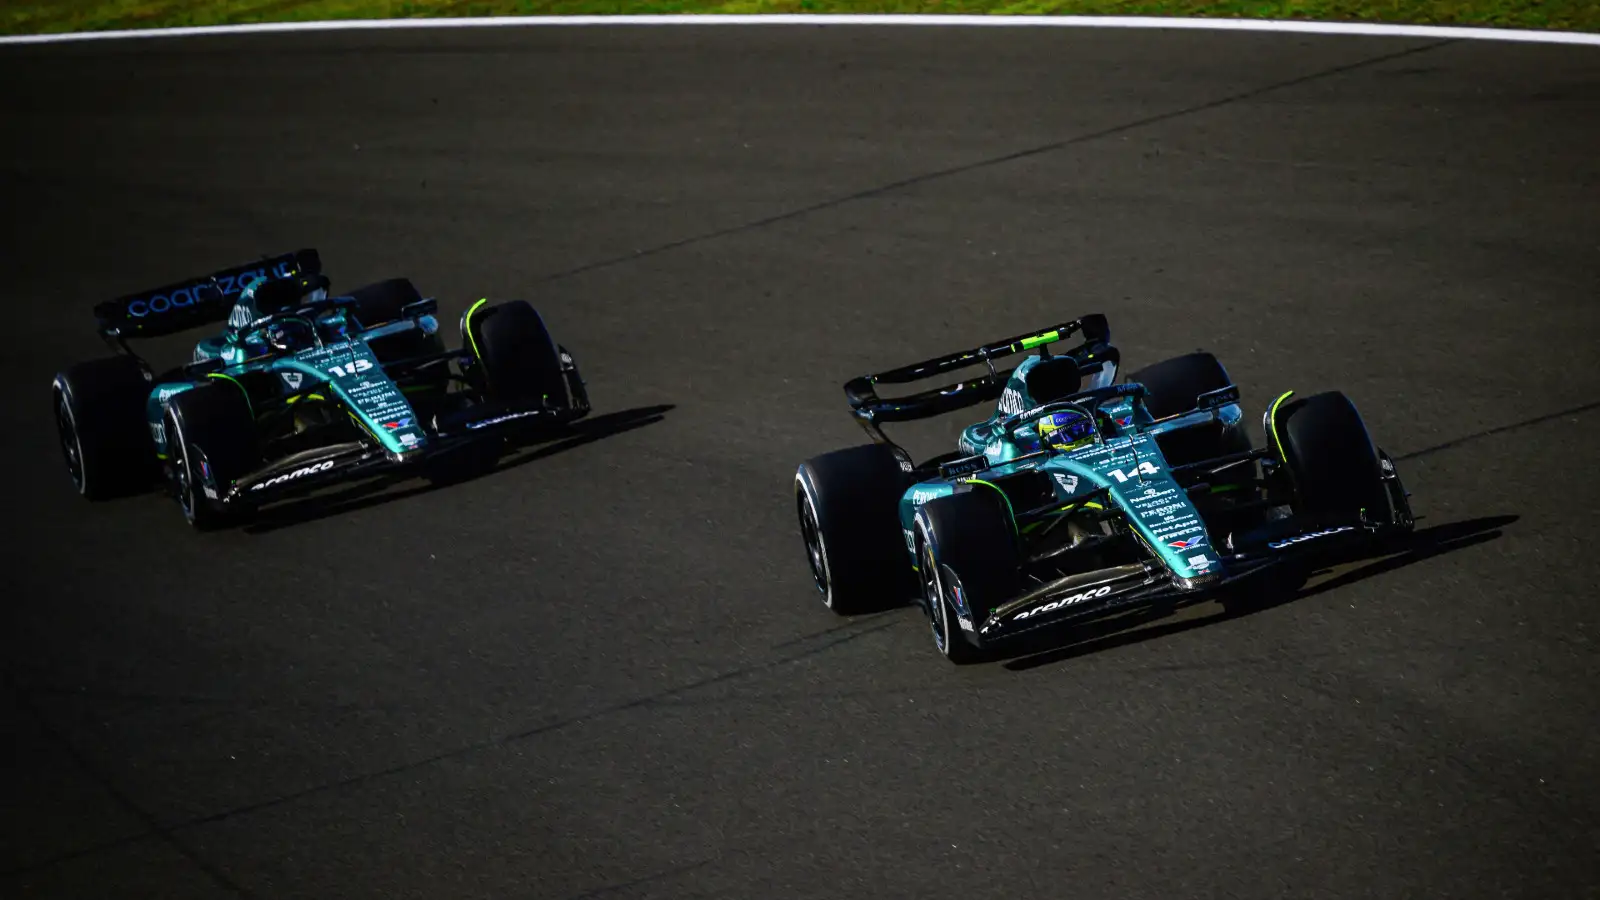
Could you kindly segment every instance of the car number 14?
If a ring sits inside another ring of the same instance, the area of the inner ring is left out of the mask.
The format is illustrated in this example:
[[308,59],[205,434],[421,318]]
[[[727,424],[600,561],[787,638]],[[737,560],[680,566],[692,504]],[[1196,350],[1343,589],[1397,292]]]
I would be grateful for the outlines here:
[[1160,474],[1160,470],[1150,462],[1145,461],[1125,470],[1110,469],[1109,474],[1117,479],[1119,483],[1124,483],[1132,479],[1141,473],[1148,475],[1155,475]]

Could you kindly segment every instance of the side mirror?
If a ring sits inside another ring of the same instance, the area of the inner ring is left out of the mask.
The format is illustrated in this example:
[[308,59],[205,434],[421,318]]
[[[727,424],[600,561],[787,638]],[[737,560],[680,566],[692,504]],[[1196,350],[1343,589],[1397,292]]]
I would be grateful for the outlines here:
[[436,298],[427,298],[403,306],[400,311],[400,318],[415,318],[436,313],[438,305]]
[[1203,410],[1210,410],[1219,408],[1226,405],[1238,403],[1240,399],[1240,393],[1237,387],[1233,385],[1201,394],[1197,397],[1196,408]]

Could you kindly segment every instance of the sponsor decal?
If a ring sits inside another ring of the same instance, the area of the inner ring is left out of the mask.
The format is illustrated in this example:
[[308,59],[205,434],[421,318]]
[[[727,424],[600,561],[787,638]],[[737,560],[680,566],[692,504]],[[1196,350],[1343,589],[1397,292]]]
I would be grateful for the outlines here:
[[273,486],[303,477],[332,469],[335,463],[332,459],[297,469],[291,472],[276,476],[251,487],[250,491],[258,491],[268,487]]
[[165,431],[163,422],[154,422],[149,424],[152,440],[158,444],[164,444],[166,441]]
[[303,373],[297,372],[282,372],[281,376],[286,386],[291,390],[298,390],[303,382],[304,378]]
[[404,446],[411,446],[417,444],[419,440],[416,434],[408,433],[399,435],[399,443]]
[[920,505],[942,496],[941,492],[929,490],[918,489],[913,491],[911,500],[914,504]]
[[410,425],[412,421],[409,417],[383,423],[382,427],[389,430],[395,430]]
[[998,411],[1004,415],[1014,415],[1021,412],[1023,408],[1023,399],[1018,391],[1008,386],[1003,392],[998,402]]
[[1230,386],[1199,395],[1197,399],[1197,408],[1208,410],[1239,402],[1240,394],[1236,386]]
[[914,533],[911,529],[902,529],[908,551],[914,551],[915,547],[915,538]]
[[267,277],[270,271],[272,278],[286,278],[295,272],[294,264],[287,262],[281,262],[270,269],[266,268],[261,268],[250,270],[234,275],[222,275],[216,277],[216,283],[224,295],[230,295],[241,292],[254,279]]
[[1187,561],[1191,568],[1202,572],[1209,568],[1211,564],[1211,560],[1203,555],[1190,556]]
[[246,328],[253,320],[248,308],[236,304],[229,314],[227,321],[228,326],[236,330]]
[[182,288],[165,295],[157,294],[131,302],[127,308],[128,315],[135,318],[142,318],[154,315],[159,316],[175,309],[190,308],[205,298],[196,296],[196,288]]
[[[1191,549],[1205,543],[1206,538],[1202,537],[1198,537],[1173,541],[1168,542],[1168,546],[1177,550],[1184,550]],[[1205,557],[1196,557],[1203,560]]]
[[1353,526],[1341,526],[1335,528],[1298,535],[1293,537],[1270,542],[1266,545],[1270,549],[1280,549],[1295,544],[1339,533],[1355,530]]
[[949,477],[972,473],[988,468],[987,460],[982,456],[974,456],[964,459],[956,460],[941,466],[941,474]]
[[1076,491],[1079,481],[1076,475],[1060,473],[1052,473],[1054,478],[1064,491],[1070,494]]
[[1112,585],[1103,586],[1061,598],[1026,611],[1016,616],[1014,621],[1019,621],[1071,605],[1102,597],[1110,593],[1112,589]]
[[1127,416],[1115,419],[1116,424],[1121,427],[1129,426],[1133,420],[1132,414]]
[[[165,294],[153,294],[134,300],[127,305],[127,314],[133,318],[143,318],[162,315],[175,310],[193,307],[213,299],[223,299],[236,294],[253,278],[266,276],[270,270],[265,267],[233,275],[220,275],[202,282],[173,290]],[[278,277],[285,277],[293,271],[293,264],[285,262],[273,267],[270,272]],[[221,294],[215,298],[207,297],[206,290],[214,284]],[[230,315],[230,325],[234,318]]]

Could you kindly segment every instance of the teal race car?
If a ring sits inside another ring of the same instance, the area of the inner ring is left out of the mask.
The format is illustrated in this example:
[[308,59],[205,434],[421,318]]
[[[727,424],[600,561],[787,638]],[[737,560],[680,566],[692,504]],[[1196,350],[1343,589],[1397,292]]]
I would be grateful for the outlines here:
[[[799,465],[794,485],[797,516],[813,579],[825,605],[842,615],[868,611],[888,600],[914,599],[928,616],[936,649],[954,662],[974,661],[1021,634],[1082,623],[1158,605],[1174,608],[1224,596],[1249,597],[1247,579],[1315,559],[1382,546],[1411,532],[1415,520],[1392,458],[1374,443],[1352,401],[1337,391],[1297,398],[1292,391],[1278,396],[1263,412],[1266,446],[1255,447],[1243,425],[1239,391],[1214,355],[1198,352],[1156,363],[1117,381],[1121,359],[1101,314],[845,383],[851,411],[873,442],[824,454]],[[996,403],[991,416],[962,430],[956,450],[919,463],[883,433],[882,424],[934,417],[984,402]],[[896,399],[879,398],[877,385],[912,383],[978,364],[988,368],[982,375]],[[1007,373],[996,370],[995,360],[1035,350]],[[1051,346],[1079,334],[1082,343],[1059,354]]]
[[[395,278],[334,295],[316,250],[304,249],[101,303],[95,308],[100,334],[117,353],[74,365],[57,374],[51,388],[58,433],[71,482],[89,500],[109,499],[164,484],[190,523],[201,529],[241,522],[264,505],[346,478],[412,473],[447,483],[492,468],[507,449],[523,441],[552,436],[591,411],[586,387],[570,352],[552,339],[540,314],[524,301],[472,304],[459,321],[463,347],[446,348],[436,318],[437,300],[422,297],[407,278]],[[196,341],[188,364],[159,372],[130,348],[129,340],[157,338],[217,324],[221,330]]]

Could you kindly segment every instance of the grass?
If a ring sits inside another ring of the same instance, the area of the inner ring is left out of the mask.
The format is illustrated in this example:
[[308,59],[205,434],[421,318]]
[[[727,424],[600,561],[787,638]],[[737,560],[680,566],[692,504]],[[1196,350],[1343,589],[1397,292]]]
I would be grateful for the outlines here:
[[1224,0],[1215,3],[1196,0],[210,0],[0,0],[0,33],[17,34],[334,19],[516,15],[626,14],[877,13],[1136,15],[1378,22],[1588,31],[1600,31],[1600,0]]

